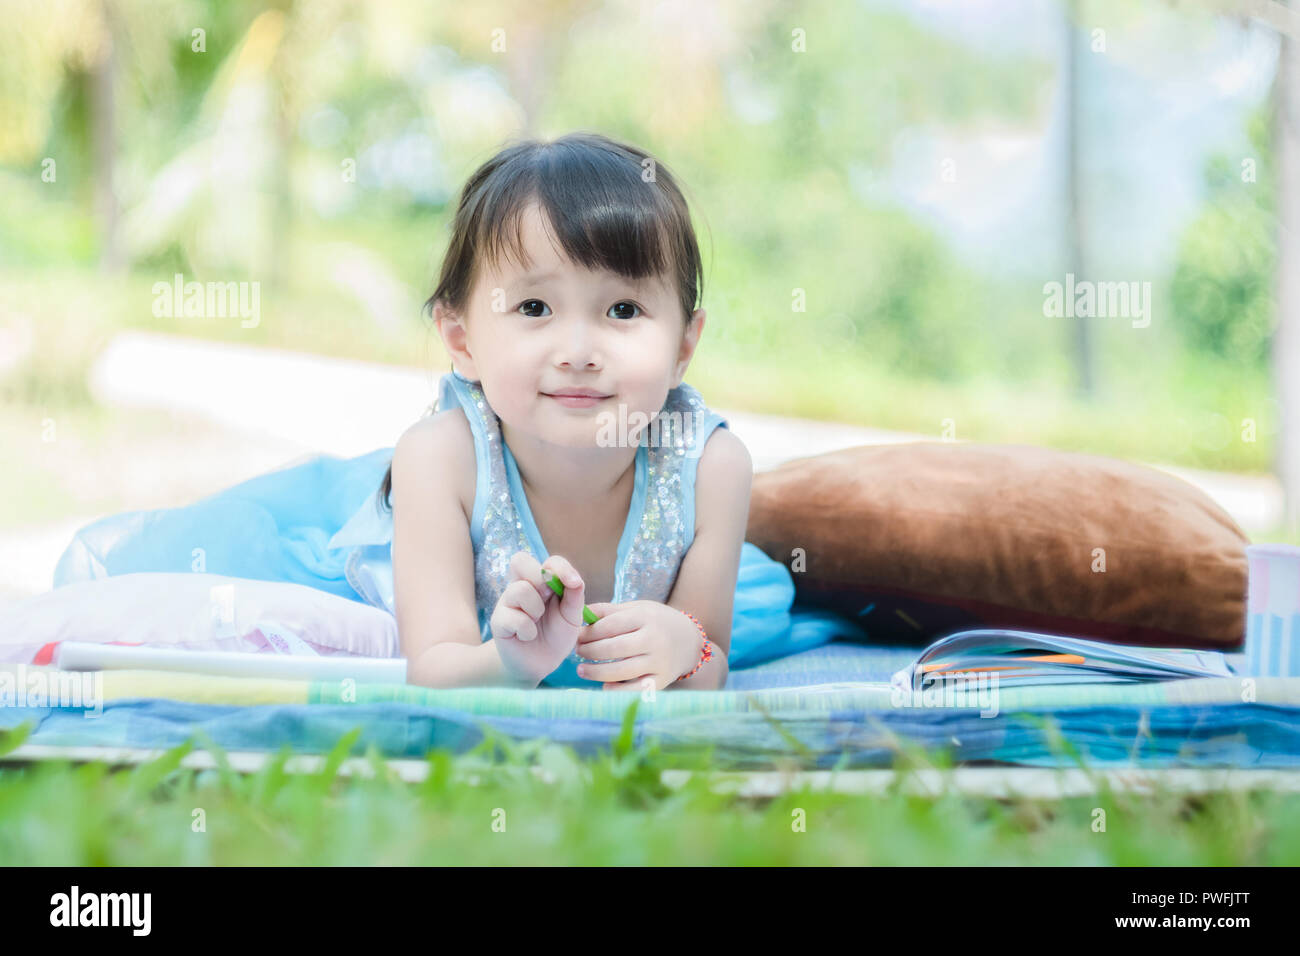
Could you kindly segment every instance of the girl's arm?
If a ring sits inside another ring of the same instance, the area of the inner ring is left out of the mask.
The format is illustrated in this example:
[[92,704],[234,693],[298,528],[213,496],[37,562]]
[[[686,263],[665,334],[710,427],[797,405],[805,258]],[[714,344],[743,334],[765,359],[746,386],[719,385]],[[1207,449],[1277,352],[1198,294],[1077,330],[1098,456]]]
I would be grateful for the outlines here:
[[752,458],[742,441],[728,429],[719,427],[709,436],[696,471],[696,527],[694,539],[682,562],[667,605],[694,615],[703,626],[713,647],[712,658],[688,679],[674,682],[670,688],[717,690],[723,687],[729,674],[727,658],[741,551],[747,526],[753,470]]
[[394,599],[401,649],[408,662],[408,682],[429,687],[452,687],[482,685],[525,686],[508,677],[494,641],[481,641],[475,596],[473,547],[460,489],[465,476],[474,476],[476,465],[472,434],[462,411],[450,410],[422,420],[405,431],[395,446],[392,465]]

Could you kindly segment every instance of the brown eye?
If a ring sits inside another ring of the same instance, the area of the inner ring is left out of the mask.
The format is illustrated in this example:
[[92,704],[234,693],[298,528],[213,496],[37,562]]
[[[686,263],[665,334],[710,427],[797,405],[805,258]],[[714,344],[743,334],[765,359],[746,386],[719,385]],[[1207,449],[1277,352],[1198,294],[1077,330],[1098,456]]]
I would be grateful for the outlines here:
[[[639,313],[641,308],[634,303],[625,301],[618,303],[609,310],[613,313],[615,310],[626,309],[634,310]],[[637,315],[629,314],[618,314],[611,317],[623,319],[631,319],[637,317]]]
[[[530,299],[521,304],[518,310],[530,310],[539,307],[542,309],[549,309],[542,300]],[[543,317],[533,311],[523,311],[529,317]]]

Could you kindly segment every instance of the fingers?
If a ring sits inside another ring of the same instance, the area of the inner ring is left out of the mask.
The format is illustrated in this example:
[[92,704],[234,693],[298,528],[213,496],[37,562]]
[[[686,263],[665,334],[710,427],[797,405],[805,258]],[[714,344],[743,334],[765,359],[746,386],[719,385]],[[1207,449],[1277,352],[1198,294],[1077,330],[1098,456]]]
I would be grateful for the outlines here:
[[[508,570],[510,582],[502,596],[501,602],[527,613],[535,622],[539,621],[548,602],[555,594],[547,579],[552,575],[560,581],[564,589],[563,597],[559,599],[560,614],[570,624],[581,627],[584,623],[582,610],[585,602],[585,582],[571,562],[559,555],[551,555],[541,564],[529,552],[521,551],[512,555]],[[614,608],[613,604],[600,604],[600,608]],[[529,596],[526,589],[531,589],[534,594]],[[511,595],[510,601],[505,598],[507,594]]]
[[570,589],[581,588],[585,586],[581,576],[571,563],[564,557],[557,555],[550,555],[541,566],[559,577],[566,590],[566,597]]
[[578,666],[578,673],[583,679],[610,683],[639,680],[642,676],[648,676],[653,669],[650,659],[647,655],[639,655],[601,664],[585,661]]
[[508,580],[512,583],[516,581],[526,581],[533,587],[543,604],[553,592],[544,581],[541,572],[542,565],[529,552],[520,551],[511,556],[508,571]]
[[526,580],[516,580],[508,584],[498,602],[508,607],[518,609],[526,614],[535,621],[539,621],[545,610],[545,601],[531,582]]
[[591,661],[604,661],[620,659],[634,653],[639,653],[639,649],[633,647],[633,641],[628,636],[622,635],[593,641],[585,636],[591,629],[585,627],[575,650],[579,655]]
[[539,633],[539,622],[545,611],[545,599],[536,582],[541,580],[540,567],[534,558],[525,552],[517,552],[510,561],[510,582],[503,591],[490,620],[493,637],[515,636],[524,641],[535,640]]
[[631,631],[640,626],[640,621],[633,615],[622,612],[629,608],[625,605],[603,602],[590,605],[591,610],[599,617],[598,621],[584,628],[578,642],[585,644],[614,637]]
[[[570,624],[583,625],[582,611],[585,594],[585,583],[579,573],[568,560],[558,555],[551,555],[541,566],[557,576],[564,587],[564,593],[560,601],[560,613]],[[550,585],[543,585],[549,589]]]
[[536,640],[538,633],[537,623],[521,609],[498,604],[490,619],[491,632],[494,639],[510,637],[517,637],[521,640],[528,641]]

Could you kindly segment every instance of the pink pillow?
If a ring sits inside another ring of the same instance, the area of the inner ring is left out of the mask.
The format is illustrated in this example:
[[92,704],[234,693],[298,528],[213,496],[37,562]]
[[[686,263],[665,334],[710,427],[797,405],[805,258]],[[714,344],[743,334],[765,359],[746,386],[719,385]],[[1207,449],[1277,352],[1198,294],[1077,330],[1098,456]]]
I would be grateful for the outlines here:
[[297,638],[321,655],[401,657],[395,618],[385,610],[300,584],[230,577],[207,573],[167,572],[139,572],[74,583],[0,608],[0,662],[48,663],[55,643],[63,641],[140,644],[194,649],[285,653],[286,641],[273,635],[286,635],[290,649]]

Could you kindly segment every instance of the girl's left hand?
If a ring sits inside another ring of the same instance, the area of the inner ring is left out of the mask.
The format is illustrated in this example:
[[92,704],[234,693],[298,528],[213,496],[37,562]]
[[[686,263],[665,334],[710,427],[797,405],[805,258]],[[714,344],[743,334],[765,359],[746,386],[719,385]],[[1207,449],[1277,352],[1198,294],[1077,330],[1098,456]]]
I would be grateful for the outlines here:
[[[600,603],[588,605],[600,620],[579,630],[576,652],[586,660],[579,666],[579,677],[603,682],[603,689],[640,690],[643,678],[653,678],[655,689],[663,689],[699,664],[703,640],[695,623],[680,610],[655,601],[638,600],[618,604]],[[610,660],[610,663],[591,663],[596,660]]]

